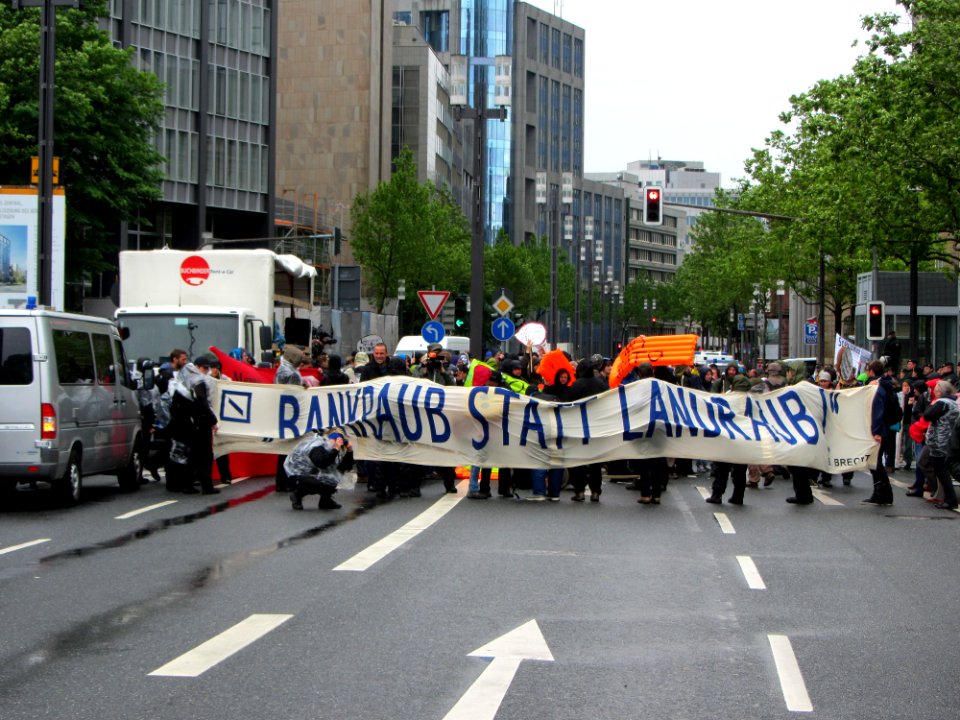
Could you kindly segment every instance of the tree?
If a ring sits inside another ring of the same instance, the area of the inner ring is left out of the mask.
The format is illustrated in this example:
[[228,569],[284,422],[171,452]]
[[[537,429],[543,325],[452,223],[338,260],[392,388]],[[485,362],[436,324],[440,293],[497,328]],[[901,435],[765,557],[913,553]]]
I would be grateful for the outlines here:
[[[75,281],[91,273],[113,267],[114,240],[118,221],[135,219],[139,210],[160,196],[163,158],[151,144],[163,114],[162,85],[155,75],[137,70],[131,63],[133,49],[119,50],[97,24],[97,18],[107,14],[105,1],[93,0],[79,10],[57,9],[55,89],[55,154],[60,157],[60,179],[67,199],[66,258],[66,279]],[[37,155],[39,88],[39,9],[12,10],[8,2],[0,10],[0,138],[0,184],[29,185],[31,156]]]
[[394,162],[395,169],[389,182],[381,182],[372,192],[359,194],[352,205],[353,236],[351,240],[354,257],[363,267],[365,292],[379,314],[383,312],[387,300],[396,297],[397,281],[402,278],[406,281],[406,287],[414,291],[434,286],[455,292],[465,292],[469,286],[470,268],[470,234],[466,219],[448,193],[427,182],[419,183],[413,153],[405,146]]

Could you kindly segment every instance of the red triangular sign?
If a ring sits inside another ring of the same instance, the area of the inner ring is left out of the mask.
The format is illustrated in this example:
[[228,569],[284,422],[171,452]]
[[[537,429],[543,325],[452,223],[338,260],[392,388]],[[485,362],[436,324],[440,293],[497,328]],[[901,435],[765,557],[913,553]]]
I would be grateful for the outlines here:
[[450,295],[450,291],[418,291],[419,298],[431,320],[436,319]]

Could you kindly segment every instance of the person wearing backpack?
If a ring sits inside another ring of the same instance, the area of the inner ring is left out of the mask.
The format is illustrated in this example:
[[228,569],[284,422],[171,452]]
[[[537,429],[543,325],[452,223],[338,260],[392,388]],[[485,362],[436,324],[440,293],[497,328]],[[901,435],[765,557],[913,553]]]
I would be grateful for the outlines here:
[[892,489],[886,469],[883,463],[883,454],[884,442],[888,443],[892,435],[891,424],[887,420],[887,404],[892,397],[893,403],[899,413],[899,405],[896,400],[896,390],[891,379],[884,374],[884,367],[882,361],[874,360],[867,365],[868,382],[877,386],[871,409],[871,432],[875,440],[880,446],[876,468],[872,469],[873,489],[872,495],[861,503],[879,506],[893,505]]

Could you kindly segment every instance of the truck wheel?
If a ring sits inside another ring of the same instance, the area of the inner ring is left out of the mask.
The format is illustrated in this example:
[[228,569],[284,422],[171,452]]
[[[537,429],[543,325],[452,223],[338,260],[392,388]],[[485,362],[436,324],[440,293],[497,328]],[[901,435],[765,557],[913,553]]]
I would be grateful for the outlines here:
[[82,472],[80,451],[75,449],[71,453],[65,473],[62,477],[55,485],[55,492],[58,499],[63,506],[72,506],[77,504],[80,499],[82,487]]
[[131,492],[139,489],[141,484],[143,468],[143,463],[140,448],[141,443],[138,437],[134,444],[128,463],[123,467],[119,469],[117,475],[120,488],[124,491]]

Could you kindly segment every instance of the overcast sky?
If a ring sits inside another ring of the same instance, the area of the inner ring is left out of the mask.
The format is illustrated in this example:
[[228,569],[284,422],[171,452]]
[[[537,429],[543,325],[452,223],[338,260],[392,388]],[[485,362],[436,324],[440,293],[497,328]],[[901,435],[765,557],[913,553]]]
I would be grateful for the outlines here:
[[732,186],[732,178],[744,176],[743,165],[754,147],[762,147],[771,130],[783,127],[777,116],[789,107],[789,97],[807,90],[818,80],[849,73],[857,56],[865,53],[862,15],[897,10],[895,0],[656,0],[529,0],[532,4],[560,16],[586,30],[585,129],[585,171],[590,172],[623,170],[630,161],[654,158],[703,161],[708,170],[720,172],[723,186]]

